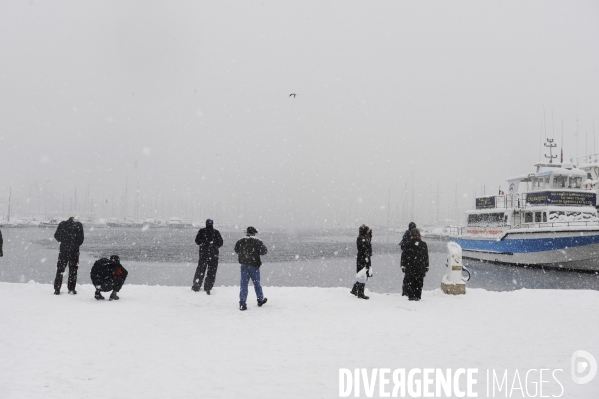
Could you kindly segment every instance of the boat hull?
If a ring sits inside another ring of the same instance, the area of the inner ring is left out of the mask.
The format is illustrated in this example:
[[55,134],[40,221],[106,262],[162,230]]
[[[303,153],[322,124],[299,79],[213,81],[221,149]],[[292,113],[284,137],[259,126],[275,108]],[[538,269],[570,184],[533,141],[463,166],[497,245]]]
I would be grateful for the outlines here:
[[479,237],[458,236],[451,237],[450,241],[455,242],[462,247],[463,257],[487,261],[519,265],[530,265],[545,266],[578,270],[599,270],[599,228],[598,230],[537,232],[511,232],[498,239],[487,239]]

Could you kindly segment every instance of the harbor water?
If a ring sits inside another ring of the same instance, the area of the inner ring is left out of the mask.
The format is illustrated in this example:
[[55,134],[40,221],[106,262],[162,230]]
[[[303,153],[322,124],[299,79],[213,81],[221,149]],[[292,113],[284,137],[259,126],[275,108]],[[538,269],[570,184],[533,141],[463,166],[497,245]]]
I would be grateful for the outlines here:
[[[190,286],[198,259],[198,248],[194,241],[197,229],[167,229],[111,228],[95,229],[85,228],[85,241],[81,249],[78,283],[90,283],[89,272],[96,258],[118,254],[129,273],[128,284]],[[262,280],[264,286],[351,287],[355,276],[356,232],[342,229],[322,230],[279,230],[265,229],[257,235],[268,246],[269,253],[263,257]],[[58,243],[53,239],[54,228],[30,228],[3,229],[4,245],[4,257],[0,259],[0,282],[24,282],[53,283],[58,255]],[[586,289],[599,290],[599,273],[585,273],[504,265],[464,260],[472,275],[467,287],[499,291],[509,291],[519,289]],[[366,287],[373,292],[392,293],[400,292],[403,277],[400,266],[400,250],[398,244],[402,233],[378,234],[375,230],[373,240],[373,275]],[[215,286],[239,286],[239,266],[233,249],[236,241],[243,236],[242,230],[220,229],[224,242]],[[446,242],[429,240],[430,270],[425,279],[424,290],[438,289],[446,267]]]

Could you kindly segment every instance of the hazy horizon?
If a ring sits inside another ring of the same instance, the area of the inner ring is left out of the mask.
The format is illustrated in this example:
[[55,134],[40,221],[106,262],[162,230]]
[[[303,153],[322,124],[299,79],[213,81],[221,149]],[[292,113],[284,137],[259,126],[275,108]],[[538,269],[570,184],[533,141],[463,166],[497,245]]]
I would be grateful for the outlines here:
[[0,217],[6,216],[8,197],[12,188],[13,217],[67,215],[75,207],[83,216],[92,208],[98,217],[122,216],[126,189],[128,216],[147,218],[192,217],[199,222],[210,216],[222,222],[271,226],[309,226],[397,222],[411,218],[423,222],[451,219],[473,205],[475,193],[496,193],[507,177],[528,173],[543,154],[540,149],[545,136],[554,138],[568,159],[596,152],[594,120],[599,121],[599,3],[591,1],[471,2],[293,2],[248,1],[168,3],[136,0],[125,2],[59,1],[35,2],[4,2],[0,4],[0,91]]

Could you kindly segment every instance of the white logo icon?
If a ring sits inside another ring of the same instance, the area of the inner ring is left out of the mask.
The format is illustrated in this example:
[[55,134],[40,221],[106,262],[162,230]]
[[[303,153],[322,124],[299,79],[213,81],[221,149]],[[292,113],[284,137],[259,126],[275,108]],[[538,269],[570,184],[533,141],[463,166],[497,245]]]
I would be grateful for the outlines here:
[[[578,350],[573,353],[571,360],[571,372],[572,380],[577,384],[585,384],[591,381],[595,376],[597,372],[597,362],[593,355],[588,352],[582,350]],[[587,373],[586,375],[582,375],[583,373]]]

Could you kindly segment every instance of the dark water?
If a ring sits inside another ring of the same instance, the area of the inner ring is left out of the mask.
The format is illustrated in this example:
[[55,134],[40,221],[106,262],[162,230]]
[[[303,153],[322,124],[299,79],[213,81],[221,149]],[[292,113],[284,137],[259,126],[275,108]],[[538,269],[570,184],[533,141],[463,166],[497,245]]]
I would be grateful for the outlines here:
[[[79,271],[79,283],[89,283],[89,271],[95,259],[118,253],[129,272],[128,284],[190,286],[197,262],[197,247],[194,242],[196,230],[182,230],[153,229],[143,232],[138,229],[117,228],[86,230]],[[262,279],[265,286],[312,286],[325,287],[352,286],[355,272],[355,235],[354,231],[263,230],[259,235],[269,249],[269,254],[263,258]],[[3,229],[5,257],[0,259],[0,281],[51,283],[54,278],[59,245],[53,238],[54,230],[37,228]],[[599,274],[595,274],[517,267],[466,260],[465,265],[473,272],[468,287],[499,291],[506,291],[524,288],[537,289],[588,289],[599,290]],[[366,284],[374,292],[399,292],[403,276],[399,266],[400,251],[398,245],[401,234],[375,235],[373,239],[373,265],[375,277]],[[221,231],[225,242],[222,250],[216,285],[239,285],[239,266],[233,251],[234,243],[244,235],[239,231]],[[445,271],[446,243],[429,241],[431,268],[425,280],[425,290],[439,288],[441,278]]]

